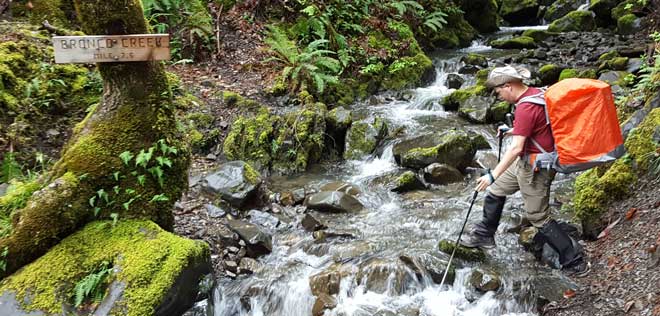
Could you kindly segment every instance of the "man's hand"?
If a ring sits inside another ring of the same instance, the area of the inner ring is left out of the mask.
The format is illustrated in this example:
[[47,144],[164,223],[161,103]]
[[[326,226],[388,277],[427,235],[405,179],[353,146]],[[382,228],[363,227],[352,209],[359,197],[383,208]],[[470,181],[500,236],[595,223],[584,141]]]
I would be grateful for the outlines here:
[[510,133],[511,135],[512,130],[508,125],[504,124],[497,127],[498,132],[497,137],[504,137],[509,135]]
[[491,176],[488,174],[486,174],[478,179],[477,181],[477,185],[475,190],[480,192],[485,190],[490,184],[492,184],[491,180]]

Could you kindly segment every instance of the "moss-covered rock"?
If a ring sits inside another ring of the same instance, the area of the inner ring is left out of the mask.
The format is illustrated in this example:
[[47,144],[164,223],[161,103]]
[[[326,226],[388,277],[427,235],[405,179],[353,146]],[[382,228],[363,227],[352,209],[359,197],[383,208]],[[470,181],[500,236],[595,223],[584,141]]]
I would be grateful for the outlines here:
[[197,294],[199,281],[202,275],[210,272],[210,254],[208,246],[204,242],[185,239],[164,231],[154,223],[147,221],[120,221],[115,225],[106,221],[92,222],[76,233],[65,239],[43,256],[20,271],[0,282],[0,295],[15,294],[18,302],[22,302],[22,308],[26,311],[42,312],[51,315],[61,315],[74,306],[75,284],[104,265],[112,270],[100,285],[115,296],[107,295],[104,299],[111,308],[109,312],[114,315],[155,315],[160,306],[167,306],[171,300],[181,305],[173,309],[183,313],[186,309],[186,305],[192,306],[192,298]]
[[[455,257],[462,259],[466,261],[475,262],[482,262],[486,260],[486,256],[484,252],[479,248],[467,248],[459,245],[456,250]],[[439,250],[447,254],[451,255],[454,250],[455,246],[454,241],[446,240],[441,240],[438,245]]]
[[627,14],[617,19],[617,33],[627,35],[636,33],[642,30],[642,19],[633,14]]
[[618,4],[611,11],[611,16],[614,21],[618,21],[622,17],[629,14],[633,14],[636,12],[640,12],[644,9],[645,3],[648,3],[648,1],[628,0],[618,2]]
[[496,31],[499,29],[498,24],[498,5],[496,0],[459,0],[460,8],[463,10],[465,19],[477,30],[482,33],[488,33]]
[[611,27],[615,20],[612,19],[612,15],[611,10],[617,5],[618,1],[616,0],[590,0],[589,10],[595,13],[595,17],[597,26],[602,27]]
[[19,1],[14,1],[11,5],[12,15],[19,17],[27,17],[32,24],[41,25],[42,22],[46,20],[52,25],[62,28],[66,28],[68,29],[76,27],[76,13],[73,0],[21,0]]
[[[421,169],[433,163],[447,164],[459,169],[464,168],[470,164],[476,152],[476,146],[472,138],[468,133],[458,130],[452,130],[440,133],[420,142],[418,147],[406,149],[409,146],[403,143],[394,150],[395,159],[403,166],[414,169]],[[414,140],[411,144],[415,144]]]
[[382,87],[385,89],[399,90],[405,88],[409,88],[417,86],[426,81],[430,81],[428,78],[435,75],[435,70],[429,57],[422,52],[412,57],[403,57],[395,61],[387,67],[387,75],[383,78]]
[[586,78],[595,79],[598,77],[597,72],[595,69],[588,69],[590,68],[579,70],[580,69],[570,68],[566,68],[561,71],[558,81],[569,78]]
[[657,127],[660,126],[660,108],[655,108],[648,114],[642,123],[631,131],[628,136],[625,143],[626,149],[629,155],[634,158],[637,165],[641,170],[646,170],[648,167],[648,161],[646,155],[655,151],[659,144],[653,140],[653,136]]
[[563,69],[555,64],[546,64],[539,69],[539,76],[541,80],[543,86],[547,86],[557,82],[559,79]]
[[528,29],[530,30],[525,30],[522,34],[522,36],[530,37],[533,38],[536,43],[538,43],[542,42],[548,38],[552,36],[557,35],[556,33],[550,32],[546,30]]
[[544,19],[548,22],[551,22],[560,18],[564,16],[570,12],[577,10],[582,3],[582,1],[576,0],[557,0],[550,5],[547,9],[544,15]]
[[407,171],[395,179],[391,191],[400,193],[415,190],[423,189],[426,187],[423,183],[413,171]]
[[480,54],[474,53],[470,53],[460,58],[462,59],[460,60],[467,65],[471,65],[480,67],[484,68],[488,67],[488,62],[486,56]]
[[430,35],[416,34],[417,37],[422,39],[423,43],[431,48],[451,48],[464,47],[470,45],[471,41],[477,36],[478,32],[464,19],[463,14],[453,12],[446,18],[447,24],[443,28],[435,32]]
[[552,22],[548,28],[548,31],[553,32],[570,32],[568,31],[586,32],[591,31],[595,29],[595,20],[591,11],[573,11],[563,17]]
[[464,89],[460,89],[453,92],[449,95],[444,98],[441,103],[445,108],[445,110],[455,110],[459,109],[460,105],[471,97],[476,96],[483,96],[487,95],[487,87],[482,84],[478,84]]
[[346,135],[346,147],[344,153],[344,159],[358,159],[373,152],[377,146],[388,134],[388,128],[386,122],[380,118],[376,118],[373,122],[365,120],[353,123],[348,131]]
[[494,122],[505,122],[506,120],[506,114],[510,112],[511,106],[508,102],[504,101],[500,101],[502,102],[497,102],[491,105],[490,109],[489,110],[489,121]]
[[499,12],[503,19],[516,26],[523,25],[533,25],[537,20],[539,5],[538,0],[502,0],[500,5]]
[[508,39],[500,39],[491,41],[490,44],[493,48],[506,49],[521,49],[528,48],[526,49],[536,48],[537,46],[533,38],[526,36],[518,36]]

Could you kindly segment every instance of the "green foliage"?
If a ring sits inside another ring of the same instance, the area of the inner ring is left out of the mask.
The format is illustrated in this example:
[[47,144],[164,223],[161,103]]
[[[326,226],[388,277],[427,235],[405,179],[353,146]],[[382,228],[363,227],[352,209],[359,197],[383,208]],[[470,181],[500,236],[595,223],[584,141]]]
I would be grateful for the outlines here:
[[97,269],[84,277],[74,286],[74,295],[73,299],[75,307],[80,307],[84,301],[91,301],[97,303],[101,301],[105,293],[105,286],[107,277],[111,274],[112,270],[111,264],[104,260]]
[[6,260],[5,260],[8,254],[8,247],[4,247],[2,251],[0,253],[0,270],[5,271],[6,269]]
[[2,182],[6,183],[15,178],[22,176],[22,166],[16,161],[14,152],[6,152],[2,164],[0,168],[0,183]]
[[649,173],[656,179],[660,179],[660,147],[658,147],[655,152],[650,152],[643,156],[642,159],[647,160],[648,168]]
[[179,60],[197,56],[204,50],[208,51],[213,49],[213,34],[212,19],[205,6],[207,1],[194,0],[190,1],[182,0],[142,0],[144,13],[147,20],[155,31],[159,33],[168,33],[172,34],[171,44],[171,52],[175,60]]
[[315,40],[308,44],[305,48],[301,49],[291,40],[287,36],[280,28],[273,26],[269,26],[269,36],[265,41],[270,47],[271,51],[275,56],[267,59],[266,61],[276,61],[282,68],[282,76],[284,80],[290,80],[289,90],[294,93],[311,88],[316,89],[314,90],[321,94],[328,83],[334,83],[338,82],[338,75],[342,68],[341,64],[337,59],[327,56],[335,53],[331,50],[323,49],[329,41],[324,39]]

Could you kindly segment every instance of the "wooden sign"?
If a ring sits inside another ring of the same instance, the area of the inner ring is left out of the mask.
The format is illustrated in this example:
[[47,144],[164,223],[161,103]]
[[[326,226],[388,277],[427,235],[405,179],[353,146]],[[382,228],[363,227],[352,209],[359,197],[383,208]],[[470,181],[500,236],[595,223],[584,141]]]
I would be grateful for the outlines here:
[[57,36],[53,37],[53,43],[55,50],[55,63],[87,63],[143,61],[156,60],[170,60],[169,38],[169,34],[133,34],[135,35],[99,36]]

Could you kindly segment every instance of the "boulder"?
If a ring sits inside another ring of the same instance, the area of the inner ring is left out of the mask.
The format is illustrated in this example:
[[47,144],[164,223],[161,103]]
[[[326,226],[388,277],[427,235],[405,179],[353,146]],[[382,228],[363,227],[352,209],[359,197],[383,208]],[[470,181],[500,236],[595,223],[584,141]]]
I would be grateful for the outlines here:
[[481,33],[489,33],[497,31],[499,29],[498,24],[498,5],[496,0],[460,0],[456,3],[459,4],[464,16],[468,23]]
[[213,194],[219,194],[222,199],[230,203],[231,205],[239,208],[245,206],[256,194],[262,181],[259,174],[248,164],[242,161],[232,161],[222,165],[214,172],[205,178],[202,185],[205,190]]
[[279,226],[280,220],[276,217],[269,213],[260,211],[255,209],[248,211],[249,221],[254,224],[263,227],[273,230]]
[[470,53],[460,58],[460,61],[467,65],[477,66],[478,67],[483,68],[487,68],[488,66],[488,62],[486,56],[479,54],[474,53]]
[[269,234],[261,230],[257,225],[239,220],[228,220],[227,226],[233,231],[238,234],[241,239],[246,243],[247,252],[247,256],[254,258],[256,258],[262,255],[270,253],[272,250],[272,236]]
[[560,18],[571,12],[576,10],[582,5],[583,1],[579,0],[558,0],[551,4],[547,9],[544,15],[545,22],[551,22]]
[[537,15],[538,17],[539,3],[535,0],[502,0],[499,12],[503,19],[514,26],[531,25],[537,24],[538,20]]
[[617,20],[617,34],[628,35],[635,34],[639,32],[643,29],[642,23],[642,19],[638,17],[634,14],[628,14],[623,16]]
[[310,195],[306,200],[304,204],[310,209],[312,209],[324,212],[358,212],[364,207],[358,200],[349,194],[335,191],[326,191]]
[[372,122],[366,121],[366,120],[354,122],[348,130],[346,137],[346,147],[344,153],[344,159],[359,159],[373,152],[382,139],[384,139],[388,132],[387,124],[381,118],[377,118]]
[[589,11],[573,11],[565,16],[552,22],[548,28],[548,31],[553,32],[568,32],[572,31],[581,32],[587,32],[592,31],[596,28],[593,12]]
[[494,40],[489,43],[493,48],[504,49],[532,49],[538,47],[533,38],[526,36],[519,36],[515,37],[506,39],[500,39]]
[[338,157],[342,157],[345,146],[346,134],[348,129],[352,123],[352,112],[340,106],[329,111],[326,120],[326,124],[327,128],[325,138],[325,149]]
[[615,20],[612,19],[612,15],[611,10],[616,6],[619,1],[617,0],[591,0],[590,3],[589,10],[595,13],[595,18],[597,26],[602,27],[609,27],[614,24]]
[[323,316],[326,310],[335,308],[337,306],[337,302],[335,298],[329,295],[325,294],[320,294],[317,298],[312,308],[312,316]]
[[[192,307],[200,289],[200,281],[211,272],[210,253],[207,243],[186,239],[165,231],[151,221],[122,220],[114,224],[109,221],[95,221],[63,240],[44,255],[15,273],[5,278],[0,286],[0,315],[62,315],[75,313],[101,315],[180,315]],[[93,297],[85,296],[82,301],[85,311],[72,306],[74,288],[86,278],[103,277],[109,282],[100,282],[93,294],[100,293],[101,297],[99,304],[91,304]]]
[[358,268],[356,276],[356,280],[358,284],[362,284],[366,290],[378,293],[385,293],[398,295],[403,293],[410,284],[417,281],[415,277],[409,273],[405,264],[396,258],[395,260],[380,258],[372,258],[361,263]]
[[480,96],[476,95],[469,98],[460,104],[458,111],[459,115],[474,123],[486,123],[490,116],[490,111],[491,105],[495,103],[496,100],[495,97],[485,96]]
[[472,273],[470,277],[470,284],[480,292],[497,291],[500,287],[502,283],[499,275],[495,273],[488,271],[480,269],[475,269]]
[[356,196],[362,193],[361,192],[360,190],[356,185],[348,183],[342,182],[332,182],[325,184],[318,189],[322,192],[327,191],[334,191],[346,193],[353,196]]
[[350,267],[335,263],[330,266],[323,271],[310,277],[309,283],[312,294],[317,297],[322,294],[331,295],[338,294],[341,279],[351,274],[352,272]]
[[546,64],[539,69],[539,76],[541,80],[542,85],[547,86],[551,85],[557,82],[563,68],[558,66],[554,64]]
[[433,163],[444,163],[460,169],[465,167],[470,164],[476,152],[475,138],[470,136],[466,131],[451,130],[440,133],[433,133],[416,136],[406,139],[394,145],[393,152],[395,159],[400,165],[413,169],[421,169]]
[[[479,248],[467,248],[459,245],[455,253],[455,257],[471,262],[481,261],[485,261],[486,257],[484,251]],[[455,241],[445,240],[441,240],[438,246],[440,251],[451,255],[455,247]]]
[[[420,279],[425,275],[430,276],[434,283],[439,284],[442,282],[442,278],[446,269],[448,262],[430,254],[421,254],[419,255],[402,255],[398,258],[415,273],[418,279]],[[446,284],[452,284],[455,278],[456,262],[454,262],[447,273],[446,280],[445,279]]]
[[458,74],[451,73],[447,75],[446,83],[445,83],[448,88],[453,89],[460,89],[460,88],[465,81],[462,77],[462,76]]
[[400,193],[410,191],[422,189],[426,188],[425,184],[420,180],[415,172],[409,171],[405,171],[402,175],[395,179],[392,190],[391,191]]
[[425,181],[431,183],[436,184],[440,184],[442,185],[462,181],[463,177],[462,173],[457,169],[449,165],[436,163],[434,163],[424,168],[424,177]]
[[301,225],[306,231],[311,232],[312,232],[327,228],[324,224],[323,224],[311,214],[305,214],[305,215],[301,221]]

